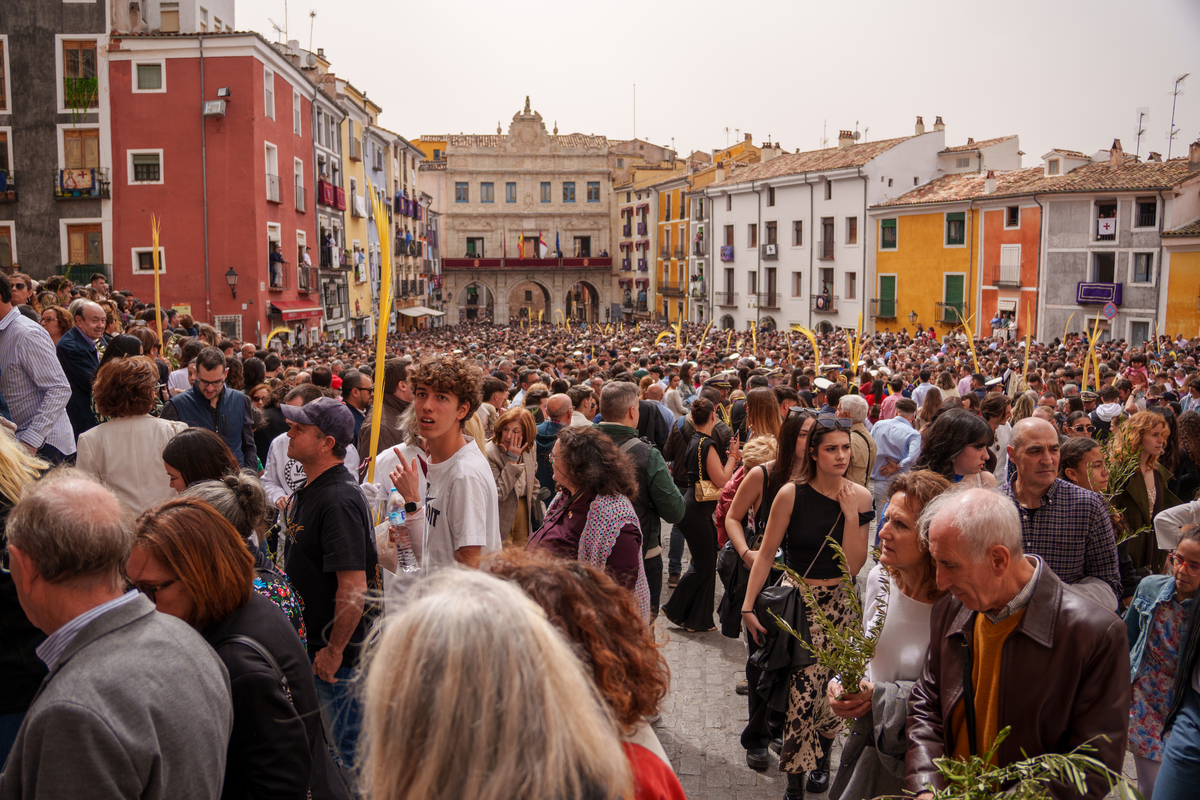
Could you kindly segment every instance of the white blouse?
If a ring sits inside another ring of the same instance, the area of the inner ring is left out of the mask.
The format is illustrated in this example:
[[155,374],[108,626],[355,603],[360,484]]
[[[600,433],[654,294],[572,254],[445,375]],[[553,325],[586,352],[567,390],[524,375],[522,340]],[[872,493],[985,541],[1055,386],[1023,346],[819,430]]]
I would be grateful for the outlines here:
[[[867,681],[878,682],[917,681],[923,669],[930,640],[930,625],[932,605],[919,602],[904,595],[880,565],[876,564],[869,573],[865,590],[864,629],[868,630],[881,605],[886,605],[886,615],[882,631],[876,644],[875,653],[867,668]],[[885,597],[882,587],[885,580],[890,586],[890,590]]]

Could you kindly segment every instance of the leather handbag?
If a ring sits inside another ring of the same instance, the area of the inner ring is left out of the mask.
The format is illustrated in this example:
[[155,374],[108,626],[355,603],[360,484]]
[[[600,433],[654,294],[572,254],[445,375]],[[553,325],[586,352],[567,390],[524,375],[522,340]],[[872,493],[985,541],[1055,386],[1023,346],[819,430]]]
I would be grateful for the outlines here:
[[702,502],[715,501],[719,499],[723,487],[718,486],[710,480],[704,478],[703,461],[703,440],[702,438],[698,449],[698,472],[697,481],[695,485],[695,498],[697,502]]
[[[769,635],[782,632],[767,611],[774,610],[778,614],[781,609],[794,609],[799,608],[801,612],[796,620],[800,625],[793,625],[794,629],[804,637],[806,641],[811,641],[808,636],[807,615],[804,611],[803,603],[798,607],[794,605],[794,601],[799,600],[799,588],[784,580],[788,573],[782,572],[774,585],[763,587],[755,600],[754,612],[759,622],[767,631]],[[805,579],[829,540],[827,535],[804,574]],[[828,535],[832,535],[842,521],[843,516],[840,512]],[[787,616],[780,614],[786,621]]]

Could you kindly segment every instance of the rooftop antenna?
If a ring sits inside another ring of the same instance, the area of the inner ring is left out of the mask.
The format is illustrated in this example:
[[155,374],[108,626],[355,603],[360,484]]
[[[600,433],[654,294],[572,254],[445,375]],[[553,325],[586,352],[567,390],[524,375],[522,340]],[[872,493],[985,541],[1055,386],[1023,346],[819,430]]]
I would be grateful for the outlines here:
[[288,7],[287,0],[284,0],[285,18],[284,27],[284,31],[285,41],[289,41],[287,36],[289,19],[288,21]]
[[1137,107],[1136,143],[1135,154],[1140,160],[1140,140],[1145,132],[1144,121],[1149,112],[1149,107]]
[[269,22],[276,33],[278,38],[286,36],[285,29],[278,24],[272,19],[268,18]]
[[1168,145],[1167,160],[1170,160],[1173,141],[1179,131],[1175,126],[1175,113],[1177,97],[1181,93],[1180,84],[1188,77],[1190,73],[1185,73],[1174,80],[1171,120],[1168,137]]
[[825,149],[828,143],[827,132],[827,119],[823,123],[823,131],[822,136],[820,141],[821,149]]
[[317,16],[317,12],[314,10],[310,10],[309,14],[310,18],[310,36],[309,51],[312,52],[313,28],[315,24],[315,17]]
[[633,85],[633,139],[636,140],[637,139],[636,132],[636,82]]
[[726,149],[728,149],[729,145],[729,136],[730,130],[728,126],[725,126],[724,131],[725,129],[726,139]]

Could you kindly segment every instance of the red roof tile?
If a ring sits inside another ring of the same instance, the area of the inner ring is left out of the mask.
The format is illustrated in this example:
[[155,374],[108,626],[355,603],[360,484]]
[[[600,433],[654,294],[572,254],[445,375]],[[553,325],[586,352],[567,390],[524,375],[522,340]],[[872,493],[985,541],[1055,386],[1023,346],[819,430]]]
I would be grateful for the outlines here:
[[1008,135],[966,144],[945,148],[939,153],[967,152],[971,152],[1005,142],[1016,138],[1016,135]]
[[1163,233],[1163,237],[1170,236],[1200,236],[1200,218],[1192,222]]
[[[450,147],[476,147],[491,148],[498,147],[502,139],[508,138],[504,134],[474,135],[462,134],[454,135],[424,135],[420,137],[421,141],[446,141]],[[575,133],[563,135],[552,135],[548,138],[553,140],[561,147],[575,148],[579,147],[602,148],[608,149],[608,141],[605,136],[589,135]]]
[[782,154],[768,161],[752,164],[737,168],[726,180],[713,185],[723,186],[782,176],[863,166],[872,159],[912,137],[902,137],[854,145],[844,148],[838,147],[792,154]]

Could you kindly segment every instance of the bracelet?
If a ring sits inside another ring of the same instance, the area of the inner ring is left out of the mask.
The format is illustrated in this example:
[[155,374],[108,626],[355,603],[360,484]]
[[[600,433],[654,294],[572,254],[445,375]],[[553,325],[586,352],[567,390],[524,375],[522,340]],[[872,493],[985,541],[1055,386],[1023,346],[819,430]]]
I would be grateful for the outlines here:
[[742,609],[741,614],[753,614],[756,613],[752,610],[743,610]]

